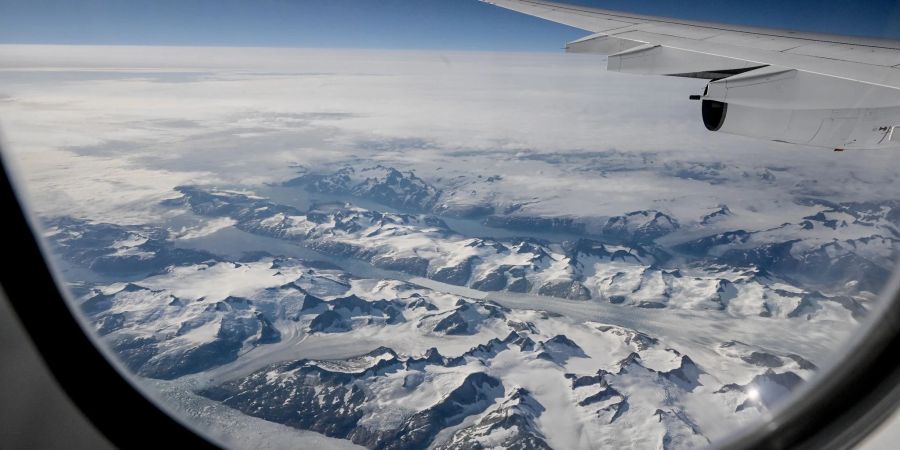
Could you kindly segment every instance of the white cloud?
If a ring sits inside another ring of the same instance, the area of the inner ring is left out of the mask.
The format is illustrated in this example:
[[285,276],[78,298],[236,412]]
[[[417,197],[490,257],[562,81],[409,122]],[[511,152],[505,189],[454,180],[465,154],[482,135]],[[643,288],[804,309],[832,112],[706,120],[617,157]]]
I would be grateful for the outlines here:
[[[860,152],[851,156],[706,132],[702,125],[698,105],[686,96],[702,89],[703,81],[606,73],[603,59],[587,55],[270,49],[0,46],[0,113],[10,153],[14,154],[31,189],[37,210],[124,221],[123,209],[130,208],[136,220],[154,216],[152,204],[180,183],[259,185],[292,177],[296,165],[312,166],[364,159],[397,165],[430,177],[449,176],[449,171],[507,175],[505,188],[514,194],[509,201],[540,197],[560,200],[531,206],[540,214],[610,214],[654,206],[691,215],[722,202],[739,202],[745,211],[776,209],[785,194],[803,179],[838,199],[895,198],[899,188],[891,152]],[[736,166],[729,173],[734,182],[712,186],[706,181],[660,176],[660,166],[711,160]],[[739,181],[743,170],[753,176],[767,167],[780,167],[783,181],[766,186]],[[605,175],[603,164],[628,164],[629,171]],[[592,152],[613,150],[623,152],[623,158],[595,158]],[[394,139],[412,139],[412,146],[390,147]],[[566,165],[539,159],[567,157]],[[654,152],[650,162],[639,159],[647,152]]]

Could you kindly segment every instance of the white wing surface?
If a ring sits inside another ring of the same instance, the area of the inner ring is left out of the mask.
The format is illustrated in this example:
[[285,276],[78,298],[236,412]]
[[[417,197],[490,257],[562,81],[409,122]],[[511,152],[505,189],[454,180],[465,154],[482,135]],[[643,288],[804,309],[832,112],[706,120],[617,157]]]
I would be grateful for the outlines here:
[[485,0],[490,4],[589,31],[591,35],[567,44],[567,52],[592,53],[608,56],[608,70],[636,74],[691,77],[711,80],[702,95],[693,97],[701,100],[704,123],[709,130],[792,143],[841,149],[860,148],[900,147],[900,41],[797,32],[691,21],[617,12],[537,0]]

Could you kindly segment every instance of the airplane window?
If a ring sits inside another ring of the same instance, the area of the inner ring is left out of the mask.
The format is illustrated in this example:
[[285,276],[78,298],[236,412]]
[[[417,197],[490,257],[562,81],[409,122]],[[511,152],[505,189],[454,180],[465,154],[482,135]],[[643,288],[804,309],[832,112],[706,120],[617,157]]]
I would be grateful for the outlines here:
[[[835,28],[788,34],[751,27],[797,25],[759,21],[729,28],[583,9],[603,2],[563,6],[525,0],[488,2],[315,2],[259,7],[230,5],[208,17],[200,6],[163,5],[168,15],[140,8],[65,9],[44,15],[19,4],[12,15],[59,29],[13,27],[0,32],[0,99],[5,163],[70,307],[96,342],[132,382],[187,425],[222,446],[237,448],[700,448],[724,444],[808,397],[807,387],[845,369],[850,347],[890,309],[900,233],[900,171],[894,127],[900,126],[900,47],[889,30],[869,38],[812,34]],[[94,16],[82,41],[64,15]],[[349,30],[357,42],[325,40]]]

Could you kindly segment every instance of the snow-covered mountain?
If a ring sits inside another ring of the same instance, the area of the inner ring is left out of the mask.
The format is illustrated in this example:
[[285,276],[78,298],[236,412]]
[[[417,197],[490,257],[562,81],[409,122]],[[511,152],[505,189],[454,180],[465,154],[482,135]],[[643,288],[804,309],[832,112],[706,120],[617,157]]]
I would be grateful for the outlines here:
[[[521,210],[522,205],[508,202],[495,185],[504,181],[501,176],[471,178],[461,175],[429,182],[411,173],[379,165],[369,168],[347,166],[337,172],[320,175],[310,172],[285,184],[319,192],[342,193],[348,201],[358,198],[416,214],[427,213],[448,217],[481,217],[485,226],[511,230],[525,236],[551,233],[598,240],[606,244],[619,244],[655,257],[657,263],[663,263],[674,254],[692,260],[702,260],[702,265],[716,264],[747,268],[755,267],[798,285],[848,294],[876,293],[893,270],[900,231],[900,205],[895,201],[844,202],[838,203],[801,194],[796,195],[795,204],[800,208],[794,217],[786,216],[780,224],[773,226],[761,222],[757,228],[728,228],[737,223],[748,224],[726,204],[720,204],[699,216],[676,218],[672,213],[653,209],[632,211],[605,217],[569,215],[565,216],[531,215]],[[775,176],[769,169],[751,175],[728,165],[673,162],[666,166],[666,175],[728,184],[747,177],[775,183]],[[373,180],[390,180],[401,188],[391,190],[392,195],[373,195],[354,186],[372,185]],[[484,214],[462,214],[447,205],[466,197],[466,210],[486,212]],[[348,175],[368,172],[388,174],[362,181]],[[576,285],[566,295],[586,297]],[[567,286],[551,287],[545,291],[563,294]],[[322,187],[323,180],[330,180],[324,186],[341,185],[340,189]],[[409,203],[413,197],[429,200]]]
[[[123,226],[61,217],[47,222],[47,238],[68,263],[99,275],[77,284],[78,305],[124,364],[140,376],[188,383],[196,394],[251,416],[373,448],[560,448],[633,445],[644,447],[690,448],[707,445],[729,427],[748,422],[774,407],[817,371],[822,353],[838,335],[823,337],[818,324],[853,324],[866,316],[870,299],[892,264],[897,222],[894,204],[838,204],[806,199],[803,207],[822,210],[776,227],[728,230],[733,211],[724,204],[688,222],[657,210],[630,211],[592,224],[575,218],[533,219],[513,213],[477,215],[489,229],[507,228],[508,236],[482,237],[456,230],[464,214],[449,213],[443,198],[456,191],[385,166],[357,170],[350,166],[328,175],[305,174],[280,189],[301,189],[325,197],[306,208],[281,203],[253,192],[184,185],[160,205],[212,231],[191,233],[144,225]],[[326,260],[245,250],[241,259],[218,255],[192,243],[228,229],[302,249]],[[781,328],[779,339],[768,339],[762,328]],[[561,231],[563,239],[528,236]]]
[[149,226],[126,226],[104,223],[98,224],[66,217],[45,221],[45,235],[53,243],[53,251],[66,260],[83,266],[99,274],[116,277],[126,277],[150,273],[175,265],[197,263],[212,259],[213,255],[207,252],[176,247],[168,240],[169,234],[165,229]]
[[307,174],[286,182],[286,186],[301,186],[312,192],[328,194],[346,194],[384,204],[392,207],[416,211],[431,211],[441,194],[439,190],[418,177],[412,172],[403,173],[393,167],[377,166],[359,169],[348,166],[330,174]]
[[[234,218],[237,228],[262,235],[293,240],[329,256],[362,260],[378,268],[487,292],[505,291],[579,300],[599,300],[622,306],[697,310],[716,309],[738,316],[755,315],[766,317],[863,317],[867,298],[852,295],[861,290],[847,289],[835,280],[851,280],[861,268],[858,264],[844,266],[831,257],[822,263],[834,267],[844,267],[846,271],[833,270],[831,281],[842,289],[831,292],[805,289],[792,280],[801,269],[805,274],[820,267],[808,268],[786,254],[796,240],[781,245],[769,244],[745,250],[729,250],[716,257],[716,250],[723,245],[748,242],[747,233],[725,233],[676,246],[672,251],[656,246],[618,245],[585,238],[559,243],[526,238],[503,240],[467,237],[452,230],[445,222],[434,216],[379,212],[348,205],[331,205],[323,209],[300,212],[265,199],[241,193],[181,187],[182,197],[168,204],[183,204],[202,216]],[[633,229],[649,232],[662,224],[672,224],[662,213],[629,215],[615,221],[625,227],[640,223]],[[693,256],[697,262],[674,268],[665,266],[674,251]],[[857,252],[848,257],[861,259]]]
[[[686,448],[706,445],[725,428],[750,421],[779,402],[818,369],[806,356],[722,337],[715,346],[700,345],[680,331],[678,321],[658,333],[562,315],[539,306],[513,308],[491,300],[444,293],[409,281],[357,277],[329,264],[263,255],[236,262],[204,252],[202,263],[189,251],[184,259],[129,283],[99,281],[83,287],[78,304],[126,366],[140,376],[165,380],[194,379],[195,393],[251,416],[349,441],[370,448],[487,448],[491,447],[556,448],[633,445]],[[414,265],[377,263],[395,235],[420,243],[413,249],[425,263],[417,274],[452,286],[453,276],[435,276],[430,264],[454,252],[471,251],[468,285],[476,293],[481,273],[526,280],[533,287],[518,294],[537,299],[544,295],[539,282],[554,264],[564,264],[569,275],[578,273],[585,285],[615,296],[581,299],[565,291],[566,298],[603,305],[612,312],[627,307],[688,309],[739,325],[742,313],[763,320],[814,322],[853,315],[838,301],[799,290],[762,272],[710,268],[689,277],[680,270],[656,268],[652,255],[585,239],[559,245],[530,240],[503,241],[463,238],[435,218],[372,212],[348,206],[303,214],[247,194],[182,188],[183,198],[167,204],[189,206],[193,211],[235,218],[238,228],[323,249],[345,249],[339,254],[405,273]],[[48,234],[52,243],[74,249],[89,243],[105,251],[66,253],[74,264],[92,267],[123,245],[118,237],[98,245],[92,235],[112,228],[132,234],[131,228],[60,219]],[[148,262],[172,254],[173,242],[164,230],[140,227]],[[596,268],[585,278],[585,267],[607,267],[614,275],[598,285]],[[452,248],[446,252],[424,253],[426,248]],[[360,248],[348,250],[351,238]]]

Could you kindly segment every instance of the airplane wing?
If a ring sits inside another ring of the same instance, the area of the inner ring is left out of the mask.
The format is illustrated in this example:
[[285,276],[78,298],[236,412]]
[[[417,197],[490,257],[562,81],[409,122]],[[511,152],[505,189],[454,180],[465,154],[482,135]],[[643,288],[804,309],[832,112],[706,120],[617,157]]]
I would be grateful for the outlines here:
[[594,33],[566,45],[566,51],[574,53],[592,53],[608,56],[608,70],[625,73],[699,78],[711,80],[702,95],[691,97],[701,100],[704,123],[709,130],[792,143],[841,149],[860,148],[900,147],[900,41],[797,32],[692,21],[617,12],[537,0],[482,0],[487,3],[585,30]]

